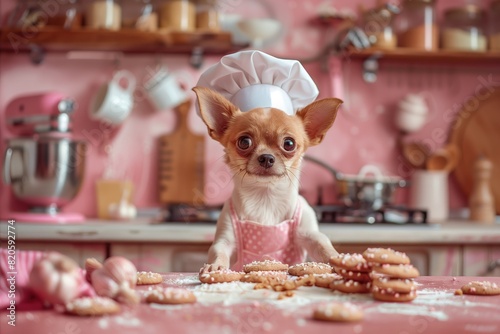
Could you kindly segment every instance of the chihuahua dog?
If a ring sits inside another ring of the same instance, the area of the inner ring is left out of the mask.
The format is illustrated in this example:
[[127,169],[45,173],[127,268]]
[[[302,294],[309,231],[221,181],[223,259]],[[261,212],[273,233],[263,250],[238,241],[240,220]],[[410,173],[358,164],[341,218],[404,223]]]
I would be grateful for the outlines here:
[[265,259],[274,259],[290,264],[303,262],[307,253],[312,260],[327,263],[330,257],[337,254],[329,239],[319,231],[316,214],[303,197],[299,195],[299,180],[300,168],[304,153],[309,147],[321,143],[327,131],[334,123],[338,109],[342,101],[335,98],[328,98],[313,102],[292,116],[278,109],[270,108],[256,108],[246,112],[242,112],[222,95],[206,87],[195,87],[200,114],[211,138],[221,143],[225,149],[225,161],[233,175],[234,187],[231,197],[224,205],[217,223],[215,238],[209,250],[208,262],[200,271],[205,272],[228,269],[240,270],[244,264]]

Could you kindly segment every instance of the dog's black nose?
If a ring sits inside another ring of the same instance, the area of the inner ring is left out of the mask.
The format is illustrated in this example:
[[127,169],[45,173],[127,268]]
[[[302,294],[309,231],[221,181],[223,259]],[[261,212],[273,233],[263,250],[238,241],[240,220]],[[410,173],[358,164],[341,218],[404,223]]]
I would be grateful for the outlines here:
[[268,168],[272,167],[275,161],[275,157],[273,155],[269,154],[263,154],[258,157],[258,160],[261,166],[267,169]]

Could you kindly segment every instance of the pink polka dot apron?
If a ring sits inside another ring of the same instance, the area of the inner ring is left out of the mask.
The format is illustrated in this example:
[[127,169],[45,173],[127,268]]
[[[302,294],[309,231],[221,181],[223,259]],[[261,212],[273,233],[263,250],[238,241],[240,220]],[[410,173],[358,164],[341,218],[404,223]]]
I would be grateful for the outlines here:
[[241,271],[244,264],[265,259],[274,259],[291,265],[294,264],[304,262],[306,253],[297,244],[295,238],[297,229],[301,219],[302,213],[302,202],[299,200],[292,218],[284,221],[276,225],[262,225],[252,221],[240,220],[234,209],[232,201],[230,203],[231,218],[236,241],[237,257],[236,262],[232,265],[231,269],[237,271]]

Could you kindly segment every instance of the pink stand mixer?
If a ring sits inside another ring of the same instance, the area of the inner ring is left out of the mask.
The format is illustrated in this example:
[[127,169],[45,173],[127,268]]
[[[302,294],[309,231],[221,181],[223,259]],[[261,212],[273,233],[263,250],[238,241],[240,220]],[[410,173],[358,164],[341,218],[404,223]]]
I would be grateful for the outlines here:
[[3,167],[3,175],[4,183],[10,186],[16,199],[30,207],[26,212],[9,212],[7,219],[14,219],[19,222],[40,223],[74,223],[83,222],[84,218],[81,214],[59,212],[62,207],[67,204],[78,194],[83,180],[85,167],[86,142],[78,140],[74,140],[71,131],[71,115],[75,108],[75,104],[73,100],[67,98],[59,93],[52,92],[17,97],[8,104],[6,112],[7,127],[14,136],[6,141],[7,145]]

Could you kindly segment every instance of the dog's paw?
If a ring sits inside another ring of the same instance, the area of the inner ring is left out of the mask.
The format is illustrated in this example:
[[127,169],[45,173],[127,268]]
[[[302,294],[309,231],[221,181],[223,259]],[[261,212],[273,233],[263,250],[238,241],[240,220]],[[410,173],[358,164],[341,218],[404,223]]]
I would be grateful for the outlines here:
[[222,265],[215,263],[213,264],[204,264],[204,265],[200,270],[200,274],[202,274],[219,270],[224,270],[228,269],[228,266]]

